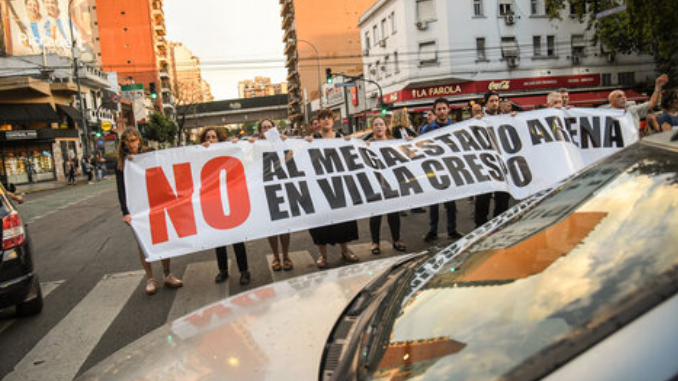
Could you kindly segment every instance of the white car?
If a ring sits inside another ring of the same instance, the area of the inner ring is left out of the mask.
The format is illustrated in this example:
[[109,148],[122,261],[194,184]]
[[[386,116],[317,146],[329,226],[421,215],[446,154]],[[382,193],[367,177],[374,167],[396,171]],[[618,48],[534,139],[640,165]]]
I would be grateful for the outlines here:
[[181,318],[149,334],[85,373],[80,380],[534,380],[665,380],[678,378],[678,143],[667,133],[649,138],[614,155],[566,181],[519,204],[447,248],[404,257],[379,260],[308,275],[233,296]]

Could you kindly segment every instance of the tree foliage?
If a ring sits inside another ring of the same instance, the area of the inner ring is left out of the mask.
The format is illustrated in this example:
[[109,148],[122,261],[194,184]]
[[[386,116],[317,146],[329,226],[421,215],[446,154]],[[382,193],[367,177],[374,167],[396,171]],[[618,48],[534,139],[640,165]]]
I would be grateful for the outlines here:
[[[561,19],[562,11],[572,6],[575,10],[578,18],[583,21],[588,19],[588,27],[595,31],[595,43],[601,42],[606,48],[614,53],[630,54],[639,53],[647,53],[653,56],[658,72],[669,73],[672,84],[678,83],[678,2],[674,0],[628,0],[624,1],[616,0],[546,0],[546,9],[548,16],[552,19]],[[624,3],[628,6],[626,10],[600,19],[596,19],[596,13],[616,7]]]
[[173,142],[177,134],[177,125],[171,118],[161,113],[157,112],[150,116],[146,130],[146,134],[148,139],[156,141],[160,143],[169,143]]

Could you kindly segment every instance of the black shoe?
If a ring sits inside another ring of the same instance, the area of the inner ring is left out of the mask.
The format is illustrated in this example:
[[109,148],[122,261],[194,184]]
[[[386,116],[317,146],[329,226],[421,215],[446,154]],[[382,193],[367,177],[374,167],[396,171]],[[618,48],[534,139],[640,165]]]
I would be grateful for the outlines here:
[[227,271],[220,271],[216,277],[215,278],[215,282],[218,283],[222,283],[226,281],[229,277],[229,275]]
[[448,233],[448,238],[455,241],[462,238],[465,235],[457,231],[452,231],[454,232]]
[[411,210],[413,214],[414,213],[426,213],[426,210],[422,208],[416,208]]
[[423,238],[426,243],[429,243],[434,241],[438,239],[437,233],[429,232]]
[[246,285],[250,283],[251,279],[250,273],[249,271],[245,271],[241,273],[240,282],[239,280],[240,285]]

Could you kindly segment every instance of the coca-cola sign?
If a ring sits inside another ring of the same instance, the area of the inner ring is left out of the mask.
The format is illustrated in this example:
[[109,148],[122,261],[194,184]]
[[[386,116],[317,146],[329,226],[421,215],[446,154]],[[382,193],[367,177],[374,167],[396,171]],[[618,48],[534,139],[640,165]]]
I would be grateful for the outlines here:
[[495,82],[493,81],[489,83],[488,88],[488,90],[494,91],[509,90],[510,88],[510,82],[512,81],[506,80],[502,81]]

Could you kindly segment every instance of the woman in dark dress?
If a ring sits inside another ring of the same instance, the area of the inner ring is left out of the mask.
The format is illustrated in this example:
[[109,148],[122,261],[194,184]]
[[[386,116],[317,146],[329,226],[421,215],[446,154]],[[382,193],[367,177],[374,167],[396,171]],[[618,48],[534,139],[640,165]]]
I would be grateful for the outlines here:
[[[239,283],[243,285],[249,284],[251,279],[250,273],[248,270],[247,254],[245,244],[241,242],[232,245],[235,252],[237,265],[241,275]],[[229,276],[228,267],[227,250],[225,246],[215,248],[219,272],[215,278],[215,283],[221,283],[227,280]],[[224,132],[213,127],[210,127],[203,130],[200,136],[200,141],[203,146],[208,147],[212,143],[224,142],[226,139]]]
[[[119,201],[123,216],[123,221],[130,226],[132,218],[127,206],[124,176],[124,168],[125,160],[129,160],[135,155],[142,152],[141,145],[141,135],[135,128],[127,128],[123,132],[120,138],[120,143],[118,147],[118,160],[116,168],[116,179]],[[141,248],[139,248],[139,257],[148,279],[145,289],[146,294],[151,295],[157,293],[157,284],[154,277],[151,264],[147,262],[142,252]],[[183,282],[170,273],[170,258],[161,260],[164,275],[163,280],[165,287],[172,288],[182,287]]]
[[[358,239],[358,231],[357,222],[354,220],[310,229],[310,233],[313,239],[315,245],[317,245],[319,253],[316,259],[316,264],[318,268],[325,268],[327,265],[327,245],[339,244],[341,251],[341,255],[344,260],[351,263],[359,261],[359,258],[348,250],[347,243]],[[341,134],[334,131],[334,115],[332,111],[328,109],[324,109],[319,112],[318,117],[320,124],[319,132],[312,137],[316,139],[323,139],[342,138]]]

